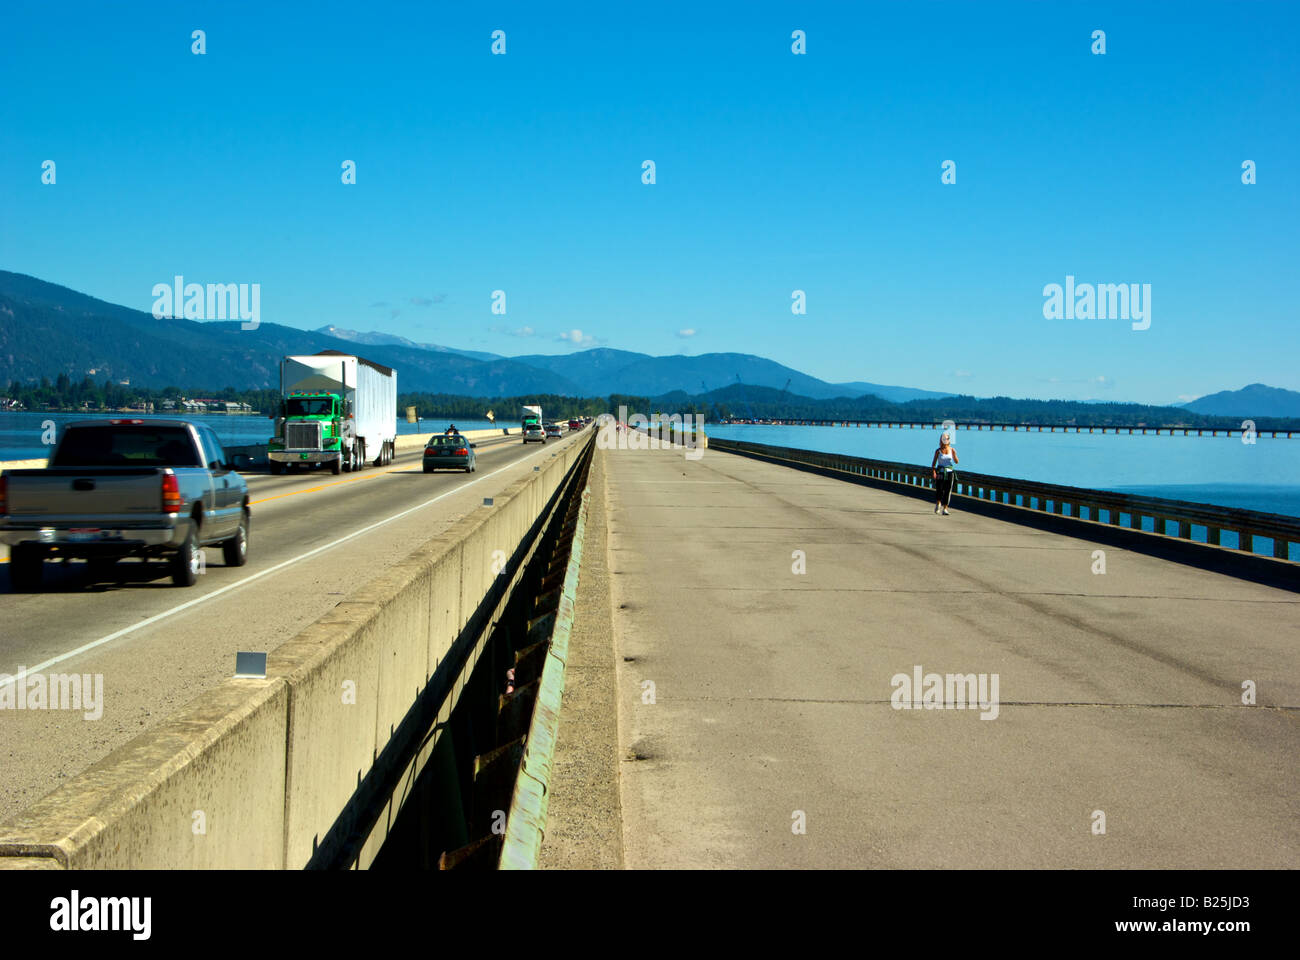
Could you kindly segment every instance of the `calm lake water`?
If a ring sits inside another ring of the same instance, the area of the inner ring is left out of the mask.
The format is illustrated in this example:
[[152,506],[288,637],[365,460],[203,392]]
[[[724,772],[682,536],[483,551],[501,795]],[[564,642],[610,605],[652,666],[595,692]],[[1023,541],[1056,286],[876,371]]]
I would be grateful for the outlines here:
[[[136,418],[151,419],[168,418],[166,414],[111,414],[97,415],[53,413],[19,412],[0,414],[0,461],[41,458],[49,455],[51,449],[42,442],[46,421],[54,421],[56,434],[65,423],[83,419]],[[271,435],[272,421],[266,416],[208,414],[204,415],[186,415],[183,419],[209,424],[223,444],[232,446],[265,442]],[[397,425],[399,435],[441,432],[453,421],[424,419],[418,424],[409,424],[400,418]],[[455,425],[461,430],[490,429],[495,425],[486,420],[456,420]],[[502,424],[510,426],[513,422],[502,420]]]
[[[1300,438],[1288,440],[1259,437],[1254,444],[1244,444],[1240,438],[1079,434],[958,430],[952,438],[963,470],[1014,478],[1161,497],[1300,516]],[[915,464],[930,464],[941,431],[930,429],[745,425],[710,425],[705,429],[709,436]]]

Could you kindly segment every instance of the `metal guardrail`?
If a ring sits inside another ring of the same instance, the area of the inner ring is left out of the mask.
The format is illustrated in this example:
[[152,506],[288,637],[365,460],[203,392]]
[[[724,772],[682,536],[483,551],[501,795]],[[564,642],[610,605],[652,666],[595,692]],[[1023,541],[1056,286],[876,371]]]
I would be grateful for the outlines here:
[[[1300,518],[1271,513],[1052,484],[959,471],[952,495],[1018,508],[1221,547],[1290,563],[1291,549],[1300,543]],[[774,460],[799,463],[914,488],[934,489],[929,466],[856,457],[717,438],[710,438],[709,449],[753,454]],[[1271,548],[1257,554],[1255,539],[1270,540]]]

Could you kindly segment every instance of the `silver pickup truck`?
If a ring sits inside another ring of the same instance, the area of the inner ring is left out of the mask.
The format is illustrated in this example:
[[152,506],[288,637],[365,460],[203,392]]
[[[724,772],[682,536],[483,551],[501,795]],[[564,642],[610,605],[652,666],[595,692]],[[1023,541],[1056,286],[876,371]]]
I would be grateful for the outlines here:
[[202,565],[202,547],[221,545],[226,566],[242,566],[246,561],[250,521],[248,485],[233,469],[211,428],[181,420],[149,419],[100,419],[68,423],[46,469],[15,469],[0,475],[0,540],[10,546],[10,577],[13,590],[39,590],[46,559],[89,559],[92,577],[102,580],[117,560],[129,555],[166,557],[175,586],[192,586]]

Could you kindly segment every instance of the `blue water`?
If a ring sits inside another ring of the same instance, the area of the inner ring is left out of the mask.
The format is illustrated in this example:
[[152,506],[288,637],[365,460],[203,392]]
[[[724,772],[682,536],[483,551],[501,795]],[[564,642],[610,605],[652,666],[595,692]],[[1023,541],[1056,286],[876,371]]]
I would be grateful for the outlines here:
[[[958,430],[953,439],[962,470],[1000,476],[1300,516],[1300,439],[1257,438],[1255,444],[1244,444],[1240,438],[1046,433]],[[938,444],[939,431],[933,429],[751,425],[710,425],[705,430],[710,436],[900,462],[928,465]]]
[[[68,422],[85,419],[132,418],[168,418],[165,414],[154,415],[130,413],[95,415],[64,413],[17,412],[0,414],[0,461],[34,459],[48,456],[52,449],[42,442],[46,422],[54,421],[56,434]],[[265,416],[247,415],[197,414],[183,416],[187,420],[209,424],[223,444],[233,446],[266,442],[271,434],[272,421]],[[453,421],[424,419],[417,424],[410,424],[399,418],[397,426],[399,435],[441,432]],[[486,420],[456,420],[455,424],[461,431],[493,428],[494,424]]]

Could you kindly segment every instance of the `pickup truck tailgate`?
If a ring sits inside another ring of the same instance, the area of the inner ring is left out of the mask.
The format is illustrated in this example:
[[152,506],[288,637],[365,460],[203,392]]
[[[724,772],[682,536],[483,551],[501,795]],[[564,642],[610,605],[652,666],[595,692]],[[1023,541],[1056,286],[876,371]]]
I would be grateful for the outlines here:
[[161,513],[161,471],[157,468],[92,467],[81,470],[74,468],[50,468],[42,470],[20,470],[7,472],[7,512],[10,519],[20,521],[25,517],[39,517],[48,522],[69,521],[94,517],[97,523],[112,523],[115,519],[128,520]]

